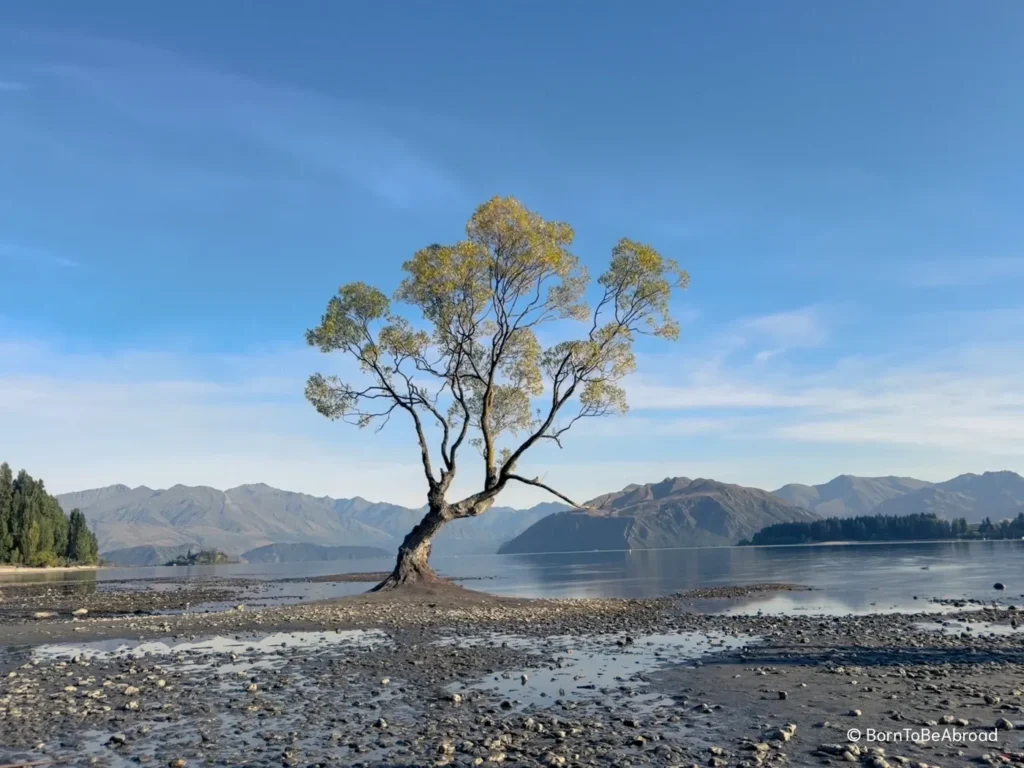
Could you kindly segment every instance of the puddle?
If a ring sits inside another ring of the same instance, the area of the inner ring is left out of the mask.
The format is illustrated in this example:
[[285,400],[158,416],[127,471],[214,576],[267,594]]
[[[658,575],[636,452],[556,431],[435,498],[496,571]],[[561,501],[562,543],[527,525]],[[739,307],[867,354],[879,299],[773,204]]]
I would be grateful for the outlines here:
[[673,703],[661,695],[645,693],[645,675],[664,666],[696,661],[713,653],[742,648],[760,639],[752,636],[733,636],[722,633],[684,632],[641,636],[627,644],[625,635],[603,636],[588,638],[557,636],[544,639],[505,635],[450,639],[441,643],[466,648],[507,644],[510,648],[535,651],[547,659],[544,663],[522,669],[510,670],[469,683],[455,683],[446,688],[449,693],[485,692],[511,704],[512,710],[528,706],[548,706],[585,700],[606,700],[610,692],[636,699],[634,704],[654,707]]
[[695,608],[710,613],[727,616],[766,616],[789,615],[826,616],[843,616],[909,613],[926,613],[940,615],[946,613],[979,610],[985,606],[972,604],[958,605],[946,605],[924,598],[891,602],[883,600],[855,602],[834,598],[818,593],[799,595],[780,595],[746,600],[706,601],[695,603]]
[[1024,628],[1016,629],[1008,624],[999,624],[981,621],[971,622],[957,620],[959,621],[923,622],[915,624],[916,628],[924,631],[937,632],[947,635],[954,635],[958,636],[962,633],[969,633],[976,636],[1008,636],[1016,634],[1024,638]]
[[289,649],[313,650],[340,645],[370,648],[387,642],[387,634],[378,630],[340,630],[334,631],[282,632],[254,638],[216,636],[200,640],[171,643],[160,641],[127,641],[120,639],[94,642],[42,645],[33,649],[33,658],[40,660],[55,660],[70,659],[80,656],[84,659],[111,659],[190,655],[235,654],[239,656],[269,654]]

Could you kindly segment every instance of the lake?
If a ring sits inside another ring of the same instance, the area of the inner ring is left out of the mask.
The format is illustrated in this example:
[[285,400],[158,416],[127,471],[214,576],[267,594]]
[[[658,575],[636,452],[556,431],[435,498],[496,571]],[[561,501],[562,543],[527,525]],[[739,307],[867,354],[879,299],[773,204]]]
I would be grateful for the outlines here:
[[[698,587],[783,582],[815,587],[815,591],[778,594],[706,605],[709,610],[737,613],[758,611],[839,614],[890,611],[942,610],[929,598],[990,600],[999,597],[1009,604],[1024,597],[1024,541],[978,541],[970,542],[921,542],[759,547],[737,547],[449,557],[437,557],[432,561],[437,570],[469,587],[501,595],[532,597],[655,597]],[[355,594],[369,587],[364,583],[295,583],[280,580],[344,572],[390,570],[392,559],[332,562],[103,569],[98,571],[58,571],[42,574],[2,574],[0,580],[95,581],[100,590],[128,580],[215,578],[252,579],[262,582],[253,604],[274,604]],[[993,590],[996,581],[1006,583],[1006,592]],[[173,588],[155,581],[152,589]]]

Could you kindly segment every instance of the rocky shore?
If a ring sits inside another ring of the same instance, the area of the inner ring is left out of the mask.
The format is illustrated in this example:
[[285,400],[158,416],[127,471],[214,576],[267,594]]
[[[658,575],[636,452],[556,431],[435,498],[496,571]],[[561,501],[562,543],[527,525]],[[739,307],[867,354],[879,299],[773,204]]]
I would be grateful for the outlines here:
[[[1016,610],[985,608],[946,615],[790,616],[724,616],[696,613],[679,597],[644,600],[507,600],[453,587],[408,594],[363,596],[322,603],[259,609],[240,607],[216,613],[17,621],[0,624],[0,763],[55,761],[70,765],[433,766],[749,766],[857,764],[875,766],[1024,765],[1020,731],[1024,724],[1024,630],[1016,630]],[[947,741],[867,743],[868,731],[950,733]],[[847,733],[854,727],[863,733],[856,743]],[[997,742],[979,741],[998,728]]]

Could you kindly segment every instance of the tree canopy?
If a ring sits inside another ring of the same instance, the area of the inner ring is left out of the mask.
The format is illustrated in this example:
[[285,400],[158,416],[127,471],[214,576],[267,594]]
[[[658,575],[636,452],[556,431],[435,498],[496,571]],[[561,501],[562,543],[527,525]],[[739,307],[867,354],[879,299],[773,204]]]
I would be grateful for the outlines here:
[[[641,335],[676,340],[680,328],[669,312],[673,291],[688,286],[688,274],[649,245],[623,238],[613,247],[609,264],[593,285],[585,267],[571,250],[575,231],[566,223],[548,221],[513,198],[496,197],[480,206],[469,220],[464,238],[450,245],[434,244],[417,251],[403,266],[404,278],[391,299],[378,288],[360,282],[343,285],[329,302],[319,325],[307,332],[307,342],[326,353],[341,352],[357,362],[362,376],[356,382],[316,373],[307,380],[306,397],[322,415],[366,427],[383,427],[395,413],[404,414],[412,423],[428,488],[428,503],[444,521],[483,513],[510,481],[537,486],[575,505],[571,499],[540,480],[516,473],[517,463],[530,448],[545,440],[561,445],[563,436],[581,419],[626,412],[627,404],[621,380],[635,369],[634,341]],[[477,448],[482,459],[482,488],[452,504],[445,497],[460,465],[460,450],[467,445]],[[546,324],[566,338],[544,344],[536,331]],[[416,324],[395,307],[401,305],[419,315]],[[576,331],[561,333],[570,323]]]
[[15,478],[9,465],[5,463],[0,466],[0,563],[33,566],[49,566],[67,563],[80,564],[95,564],[98,560],[98,549],[95,535],[89,528],[82,512],[76,509],[66,515],[55,498],[46,492],[43,481],[35,479],[22,469]]

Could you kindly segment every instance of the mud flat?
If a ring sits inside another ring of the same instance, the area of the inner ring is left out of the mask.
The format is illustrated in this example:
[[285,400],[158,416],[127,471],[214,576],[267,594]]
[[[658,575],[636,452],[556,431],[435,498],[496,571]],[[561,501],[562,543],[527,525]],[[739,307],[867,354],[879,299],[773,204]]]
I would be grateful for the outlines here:
[[[1016,610],[985,607],[968,613],[871,615],[846,617],[709,615],[692,612],[680,598],[641,600],[516,600],[448,588],[397,595],[369,595],[316,604],[178,615],[22,622],[0,625],[0,763],[54,759],[78,765],[436,766],[599,766],[930,765],[1023,765],[1021,734],[1024,727],[1024,630],[1016,629]],[[960,733],[963,740],[874,744],[848,741],[849,728]],[[999,724],[997,743],[978,741]]]
[[6,581],[0,582],[0,623],[34,620],[36,614],[53,614],[57,617],[69,618],[83,611],[92,616],[117,616],[186,610],[193,606],[212,604],[229,601],[243,589],[252,588],[251,584],[224,580],[189,580],[152,579],[127,581],[109,580],[79,580],[34,582]]

